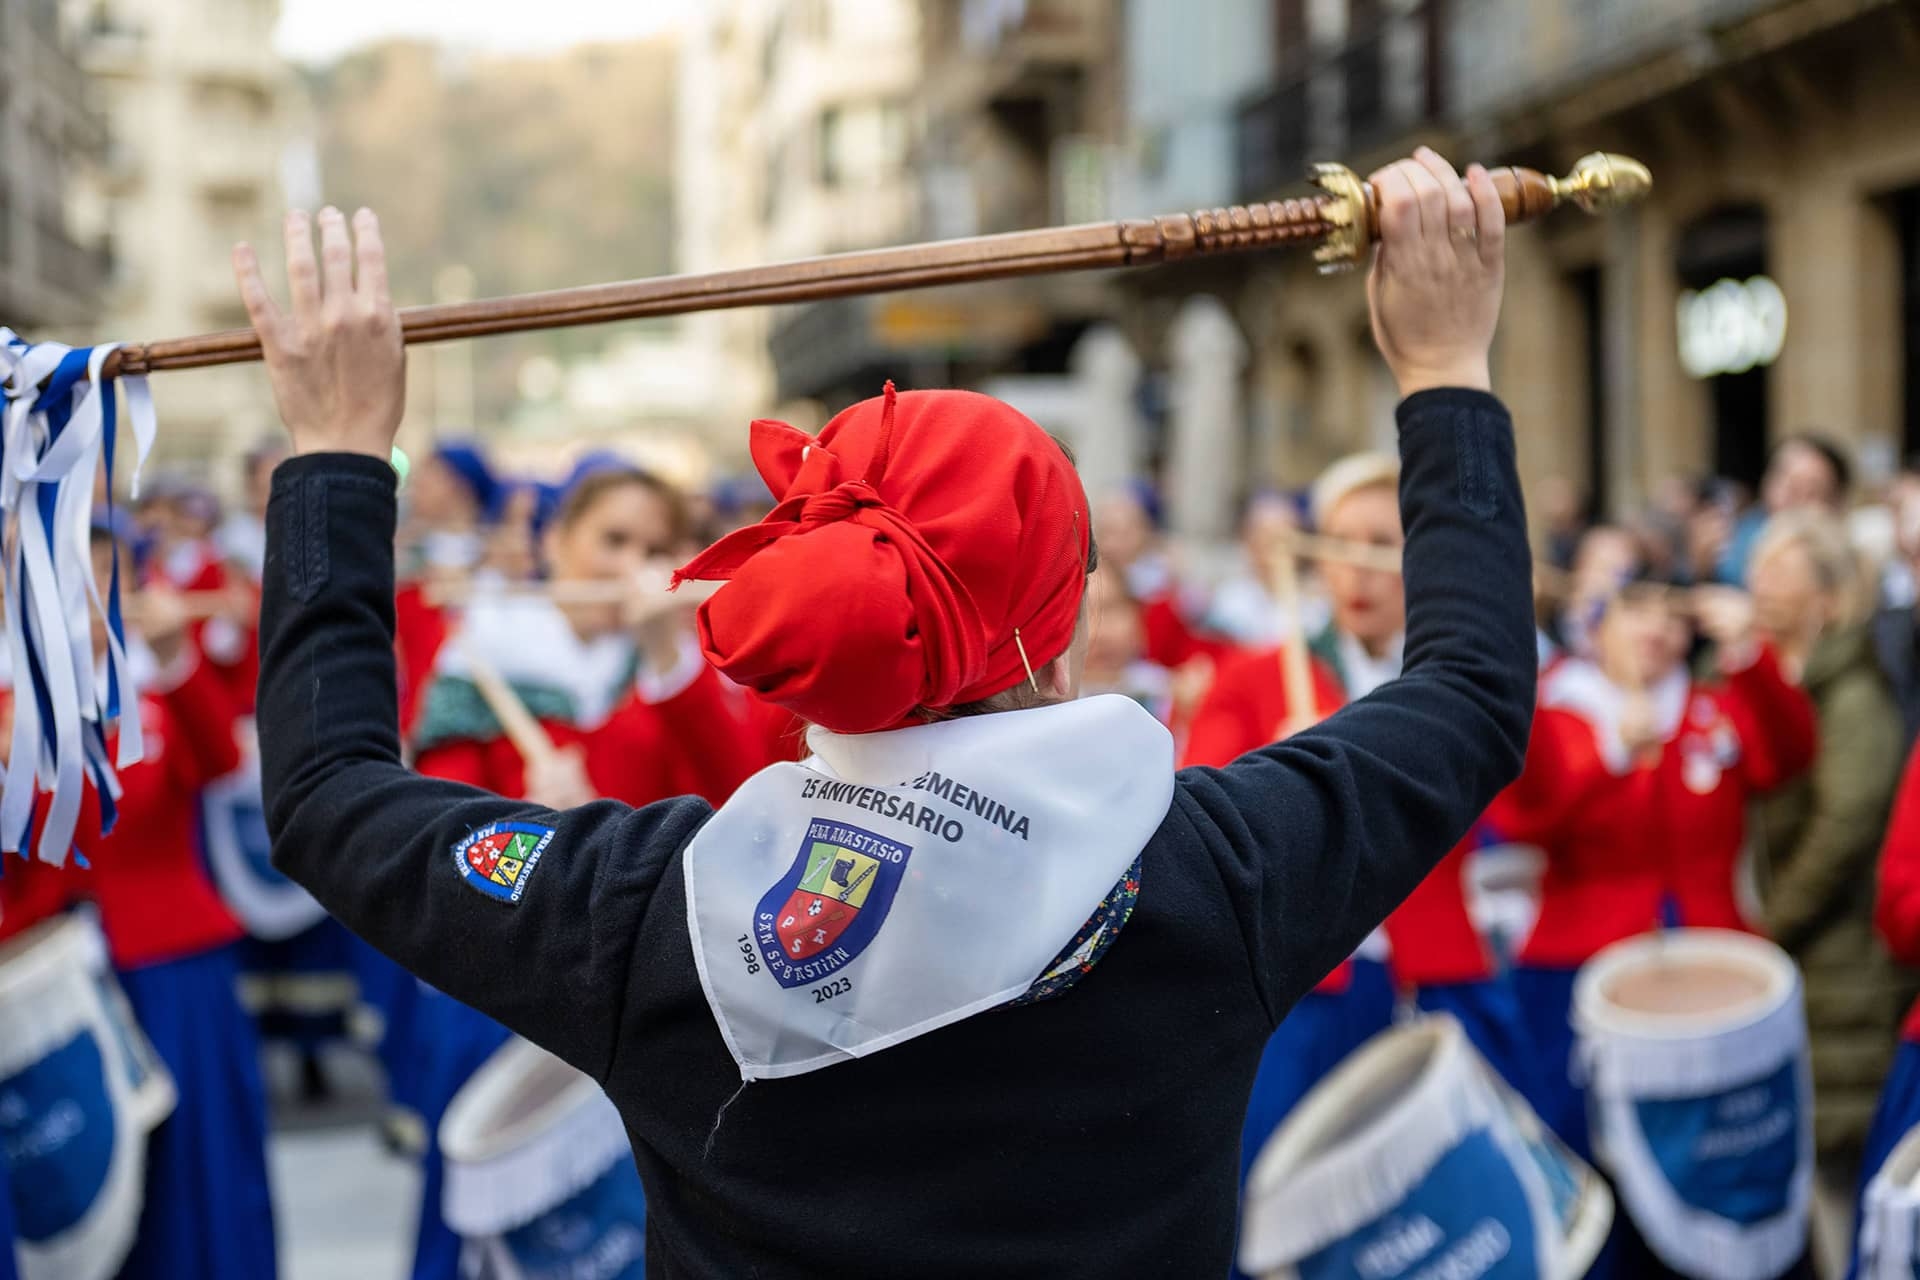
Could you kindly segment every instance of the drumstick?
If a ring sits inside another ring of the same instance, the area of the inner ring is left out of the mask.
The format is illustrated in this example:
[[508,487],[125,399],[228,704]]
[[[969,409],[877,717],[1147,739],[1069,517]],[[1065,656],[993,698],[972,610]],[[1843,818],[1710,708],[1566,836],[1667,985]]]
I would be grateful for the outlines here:
[[498,670],[469,645],[462,645],[469,676],[500,724],[503,731],[529,768],[552,765],[559,752],[549,736]]
[[1296,559],[1293,555],[1283,554],[1275,559],[1274,588],[1283,618],[1284,635],[1280,649],[1283,683],[1288,706],[1286,716],[1279,730],[1279,736],[1283,738],[1310,726],[1317,721],[1316,702],[1307,646]]
[[716,592],[723,583],[689,581],[673,592],[652,584],[599,580],[579,581],[490,583],[454,580],[428,583],[423,589],[424,602],[437,608],[470,604],[476,599],[541,598],[558,605],[627,604],[631,621],[645,621],[674,610],[695,607]]
[[[1313,177],[1321,191],[1303,198],[1141,219],[1052,228],[842,254],[768,266],[558,290],[512,297],[409,308],[400,313],[403,342],[429,342],[738,307],[786,304],[915,288],[1070,271],[1147,265],[1283,246],[1312,246],[1324,269],[1338,269],[1363,263],[1378,233],[1376,193],[1357,175],[1340,165],[1317,165]],[[1646,167],[1626,157],[1598,153],[1582,158],[1565,179],[1514,166],[1489,171],[1510,224],[1533,220],[1566,203],[1593,214],[1641,199],[1652,186]],[[251,328],[123,347],[107,358],[105,377],[260,360],[260,342]]]
[[1349,539],[1341,539],[1294,530],[1287,530],[1276,534],[1276,544],[1296,559],[1346,564],[1365,569],[1397,574],[1403,572],[1402,555],[1400,549]]

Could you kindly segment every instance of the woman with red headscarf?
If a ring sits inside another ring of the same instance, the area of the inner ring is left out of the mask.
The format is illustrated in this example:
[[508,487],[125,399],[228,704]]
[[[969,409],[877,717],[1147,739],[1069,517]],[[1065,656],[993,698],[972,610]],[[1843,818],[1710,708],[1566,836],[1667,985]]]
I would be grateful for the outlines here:
[[1406,896],[1520,768],[1535,677],[1529,557],[1507,412],[1486,390],[1502,278],[1503,216],[1491,179],[1424,151],[1373,176],[1384,242],[1369,285],[1377,339],[1399,383],[1408,621],[1405,676],[1312,729],[1217,768],[1174,772],[1171,736],[1131,698],[1075,698],[1085,639],[1081,598],[1095,558],[1083,488],[1061,447],[1006,404],[962,391],[892,393],[850,407],[813,438],[777,422],[754,425],[753,457],[780,502],[763,522],[727,536],[682,573],[726,582],[698,615],[703,651],[722,672],[810,722],[810,759],[760,771],[717,810],[699,799],[556,810],[409,773],[399,761],[391,641],[393,478],[386,460],[403,401],[404,365],[375,219],[322,212],[318,263],[303,215],[289,220],[290,309],[274,304],[244,246],[237,271],[298,456],[277,474],[263,637],[262,708],[269,812],[281,868],[402,964],[594,1076],[621,1111],[646,1190],[649,1274],[706,1277],[1223,1274],[1234,1237],[1240,1124],[1262,1049],[1278,1020]]

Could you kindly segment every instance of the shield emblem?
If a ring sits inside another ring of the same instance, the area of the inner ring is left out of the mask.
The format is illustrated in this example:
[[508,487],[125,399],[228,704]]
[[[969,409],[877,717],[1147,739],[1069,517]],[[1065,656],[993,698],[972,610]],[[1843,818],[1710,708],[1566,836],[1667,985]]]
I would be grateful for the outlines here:
[[479,828],[455,846],[454,855],[461,874],[470,886],[501,901],[518,904],[534,869],[553,838],[553,829],[528,823],[495,823]]
[[875,937],[890,908],[912,850],[909,846],[869,831],[831,820],[813,819],[801,847],[786,874],[764,895],[757,906],[754,933],[769,972],[784,987],[795,987],[827,978],[858,956]]

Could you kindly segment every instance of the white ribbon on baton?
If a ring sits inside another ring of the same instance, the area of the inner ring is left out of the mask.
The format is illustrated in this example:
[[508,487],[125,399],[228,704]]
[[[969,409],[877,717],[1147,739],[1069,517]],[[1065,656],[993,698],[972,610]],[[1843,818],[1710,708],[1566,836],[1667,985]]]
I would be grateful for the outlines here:
[[[138,476],[155,439],[156,415],[144,377],[104,380],[103,365],[117,344],[77,350],[57,343],[29,344],[0,327],[0,387],[7,403],[0,424],[0,510],[13,518],[5,560],[4,616],[14,681],[14,725],[0,813],[0,852],[18,852],[26,842],[38,793],[52,793],[35,847],[40,860],[61,866],[71,848],[88,772],[100,793],[103,830],[110,826],[120,790],[114,771],[143,758],[138,696],[128,665],[117,566],[104,598],[93,575],[90,544],[94,479],[105,458],[110,502],[118,391],[125,393],[136,449],[132,493],[138,495]],[[96,682],[90,634],[90,609],[107,623],[106,679]],[[117,760],[108,759],[105,734],[116,717],[121,730]]]

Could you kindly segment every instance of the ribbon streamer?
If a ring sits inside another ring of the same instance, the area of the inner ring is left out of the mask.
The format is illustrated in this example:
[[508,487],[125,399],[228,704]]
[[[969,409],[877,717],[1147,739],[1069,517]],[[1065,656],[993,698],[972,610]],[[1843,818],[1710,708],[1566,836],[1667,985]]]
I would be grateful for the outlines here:
[[[136,447],[132,493],[155,437],[155,411],[144,377],[108,378],[103,369],[119,344],[73,349],[57,343],[30,344],[0,327],[0,385],[6,404],[0,423],[0,506],[10,534],[4,557],[4,615],[15,690],[13,731],[0,810],[0,852],[21,852],[30,842],[41,861],[63,866],[72,847],[88,776],[99,794],[102,834],[113,827],[120,790],[115,770],[138,762],[144,754],[137,693],[128,661],[117,553],[104,598],[94,577],[90,547],[95,477],[105,465],[109,520],[119,396],[124,391]],[[91,613],[98,613],[107,625],[107,651],[98,667],[91,643]],[[36,797],[50,793],[37,840],[32,839]],[[117,719],[120,733],[117,756],[110,758],[105,737]]]

